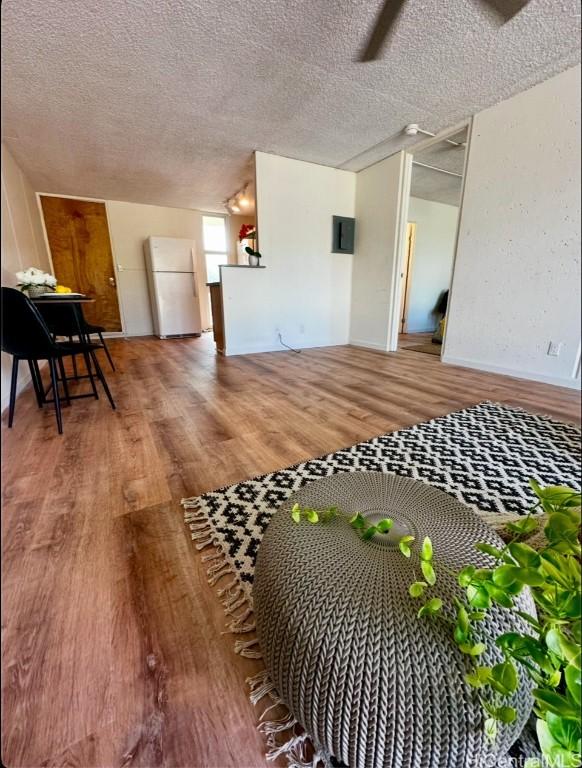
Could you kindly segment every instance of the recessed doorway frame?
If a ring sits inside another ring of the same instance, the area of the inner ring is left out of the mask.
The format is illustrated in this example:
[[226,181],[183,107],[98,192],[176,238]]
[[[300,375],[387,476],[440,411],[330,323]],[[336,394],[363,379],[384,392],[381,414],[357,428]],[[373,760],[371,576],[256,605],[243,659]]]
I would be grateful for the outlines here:
[[45,246],[47,252],[52,273],[54,274],[54,265],[47,231],[45,222],[41,199],[43,197],[54,197],[89,202],[102,203],[105,207],[107,226],[112,254],[114,275],[117,289],[116,291],[121,323],[121,331],[105,332],[104,335],[107,338],[125,338],[127,334],[123,300],[119,287],[120,283],[119,276],[119,266],[116,253],[115,245],[111,230],[110,221],[108,200],[101,198],[87,197],[87,196],[45,192],[35,192],[37,208],[40,216]]
[[[404,175],[401,189],[400,212],[398,237],[393,288],[391,307],[389,314],[388,335],[388,352],[398,351],[398,337],[401,324],[402,294],[400,281],[395,279],[401,275],[407,254],[407,229],[412,178],[411,172],[413,156],[447,139],[466,128],[467,136],[463,166],[460,201],[455,235],[453,260],[451,272],[447,314],[449,317],[453,298],[454,274],[456,264],[459,235],[462,218],[473,123],[472,117],[442,131],[434,136],[421,141],[405,150],[405,165],[410,171]],[[445,357],[447,330],[446,328],[441,349],[441,360]]]

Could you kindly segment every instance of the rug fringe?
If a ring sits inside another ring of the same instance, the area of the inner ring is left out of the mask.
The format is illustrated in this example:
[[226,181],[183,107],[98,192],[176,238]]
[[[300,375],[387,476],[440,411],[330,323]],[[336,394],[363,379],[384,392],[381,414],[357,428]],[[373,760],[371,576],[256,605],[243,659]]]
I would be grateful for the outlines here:
[[255,638],[249,641],[245,641],[237,640],[235,643],[235,653],[246,658],[252,658],[259,659],[263,658],[261,650],[260,650],[258,638]]
[[[246,680],[250,690],[249,699],[255,706],[267,697],[268,703],[260,715],[258,728],[265,738],[267,747],[266,758],[270,763],[284,755],[289,768],[333,768],[326,752],[312,744],[309,735],[303,731],[297,733],[299,725],[277,692],[267,670],[263,669]],[[253,617],[252,599],[245,591],[223,549],[207,516],[200,507],[200,500],[196,497],[182,500],[185,521],[189,526],[192,539],[198,552],[212,546],[215,550],[201,555],[201,560],[208,563],[206,570],[209,585],[215,586],[225,577],[232,575],[230,579],[216,590],[225,613],[230,620],[222,634],[244,634],[254,632],[256,627]],[[258,638],[247,640],[235,640],[234,652],[245,659],[263,659]],[[267,714],[278,707],[282,713],[278,719],[266,719]]]

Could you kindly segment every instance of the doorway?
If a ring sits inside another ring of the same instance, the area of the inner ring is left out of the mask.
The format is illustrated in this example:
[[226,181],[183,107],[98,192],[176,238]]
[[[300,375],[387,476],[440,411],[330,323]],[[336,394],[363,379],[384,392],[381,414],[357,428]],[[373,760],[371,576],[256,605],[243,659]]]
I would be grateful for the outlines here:
[[402,259],[398,347],[412,352],[429,354],[440,358],[445,335],[449,291],[451,285],[460,211],[468,134],[468,126],[450,135],[423,143],[419,149],[413,152],[406,235],[402,252]]
[[75,292],[87,294],[96,299],[95,303],[85,305],[84,312],[88,323],[103,326],[107,332],[120,332],[122,327],[107,216],[104,203],[77,199],[39,195],[54,272],[59,284],[69,287]]
[[416,230],[416,223],[407,221],[406,242],[403,265],[400,277],[401,279],[401,315],[399,333],[406,334],[407,313],[410,295],[410,289],[412,269],[412,264],[414,253]]

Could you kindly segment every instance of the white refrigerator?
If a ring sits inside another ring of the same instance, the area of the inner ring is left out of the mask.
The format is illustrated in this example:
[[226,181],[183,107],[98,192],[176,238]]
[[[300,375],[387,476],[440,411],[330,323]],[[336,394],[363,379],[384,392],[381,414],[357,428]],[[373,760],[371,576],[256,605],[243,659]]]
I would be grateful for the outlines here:
[[184,239],[160,237],[149,237],[144,244],[145,260],[150,294],[154,331],[155,335],[161,338],[190,335],[201,335],[201,318],[196,271],[195,245],[193,241]]
[[185,240],[175,237],[148,237],[144,244],[145,259],[154,327],[154,333],[162,339],[172,336],[199,336],[202,331],[202,323],[200,317],[200,304],[198,294],[198,285],[196,281],[196,248],[192,240]]

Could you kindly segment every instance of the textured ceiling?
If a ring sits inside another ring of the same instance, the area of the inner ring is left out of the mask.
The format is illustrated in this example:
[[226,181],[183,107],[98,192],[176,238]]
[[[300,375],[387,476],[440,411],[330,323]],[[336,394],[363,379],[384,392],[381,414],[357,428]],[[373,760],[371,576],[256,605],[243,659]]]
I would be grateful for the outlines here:
[[358,64],[356,58],[372,27],[382,0],[99,0],[4,0],[2,7],[3,43],[3,137],[37,190],[222,211],[222,202],[251,178],[251,154],[256,149],[355,171],[413,142],[400,132],[411,121],[435,132],[579,62],[579,6],[575,0],[533,0],[504,27],[483,4],[466,0],[408,0],[380,61]]
[[[415,197],[456,206],[460,205],[460,200],[462,185],[462,178],[454,176],[413,164],[410,194]],[[454,146],[445,140],[413,154],[413,160],[428,165],[462,175],[464,164],[465,149],[462,145],[467,139],[467,130],[448,137],[462,146]]]

